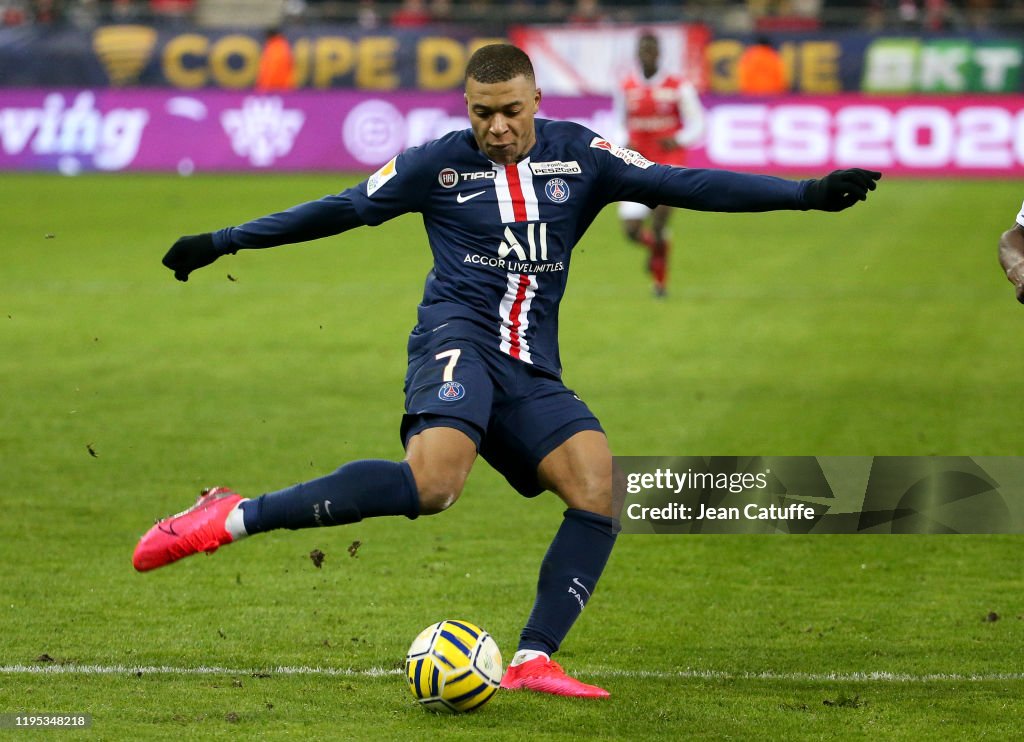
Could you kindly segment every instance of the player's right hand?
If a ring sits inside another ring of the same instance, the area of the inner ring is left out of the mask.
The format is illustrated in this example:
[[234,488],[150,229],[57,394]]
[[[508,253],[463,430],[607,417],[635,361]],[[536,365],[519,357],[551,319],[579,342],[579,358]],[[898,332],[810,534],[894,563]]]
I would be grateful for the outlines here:
[[220,255],[215,249],[212,233],[205,233],[197,235],[182,236],[171,247],[163,258],[161,263],[174,272],[175,278],[180,281],[187,281],[190,273],[195,270],[206,266],[214,262]]

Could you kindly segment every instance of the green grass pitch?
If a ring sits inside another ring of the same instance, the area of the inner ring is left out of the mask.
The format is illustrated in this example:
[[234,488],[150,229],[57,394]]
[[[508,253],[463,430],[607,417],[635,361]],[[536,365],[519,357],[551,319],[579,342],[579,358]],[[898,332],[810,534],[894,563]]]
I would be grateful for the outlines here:
[[[441,718],[417,709],[398,671],[408,644],[421,628],[443,618],[465,618],[488,628],[509,658],[532,601],[537,565],[561,517],[556,497],[522,500],[480,461],[456,507],[434,518],[373,520],[345,528],[273,533],[144,576],[133,572],[129,558],[137,538],[156,518],[183,509],[204,485],[225,484],[252,495],[319,475],[355,458],[398,458],[405,342],[430,260],[417,216],[315,243],[227,257],[180,285],[158,262],[175,237],[234,223],[346,187],[353,179],[321,176],[60,178],[7,175],[0,179],[4,234],[0,248],[0,712],[91,712],[93,727],[61,738],[128,739],[885,739],[1007,739],[1019,736],[1024,707],[1024,589],[1017,536],[622,536],[596,595],[557,657],[573,672],[612,690],[606,703],[505,693],[467,717]],[[565,379],[603,420],[615,452],[624,455],[1019,455],[1022,308],[996,262],[996,243],[1023,197],[1018,183],[884,180],[869,203],[844,213],[675,214],[671,296],[661,303],[650,297],[640,251],[627,245],[609,208],[578,247],[561,319]],[[320,570],[308,558],[314,548],[327,555]]]

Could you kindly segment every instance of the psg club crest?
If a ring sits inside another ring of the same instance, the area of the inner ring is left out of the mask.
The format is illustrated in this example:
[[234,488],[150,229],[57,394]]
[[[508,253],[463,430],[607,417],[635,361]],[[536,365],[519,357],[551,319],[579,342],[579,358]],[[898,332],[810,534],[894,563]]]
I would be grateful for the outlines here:
[[438,393],[439,398],[443,401],[457,401],[465,396],[465,389],[463,385],[456,381],[448,381],[441,386]]
[[550,201],[557,203],[562,203],[568,200],[570,194],[570,190],[566,181],[561,178],[552,178],[545,184],[545,192]]

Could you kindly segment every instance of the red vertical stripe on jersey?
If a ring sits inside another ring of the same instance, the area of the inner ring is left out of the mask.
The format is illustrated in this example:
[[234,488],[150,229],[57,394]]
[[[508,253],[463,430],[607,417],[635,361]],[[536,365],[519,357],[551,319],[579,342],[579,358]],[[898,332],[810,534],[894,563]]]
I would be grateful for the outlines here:
[[506,177],[508,182],[515,220],[518,222],[527,221],[527,211],[521,183],[517,165],[512,164],[505,166]]
[[519,359],[521,352],[521,337],[519,331],[521,324],[520,316],[527,289],[530,283],[529,275],[524,274],[519,277],[518,288],[515,299],[509,314],[510,332],[509,343],[510,347],[509,354],[514,358]]

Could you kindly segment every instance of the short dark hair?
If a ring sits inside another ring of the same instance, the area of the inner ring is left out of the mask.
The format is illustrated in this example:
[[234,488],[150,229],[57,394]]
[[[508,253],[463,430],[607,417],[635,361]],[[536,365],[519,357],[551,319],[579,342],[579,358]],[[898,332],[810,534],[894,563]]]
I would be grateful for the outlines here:
[[480,48],[472,54],[467,64],[466,71],[466,79],[473,79],[479,82],[488,84],[492,83],[505,82],[521,75],[531,80],[535,79],[532,62],[527,54],[516,46],[509,44],[491,44]]

